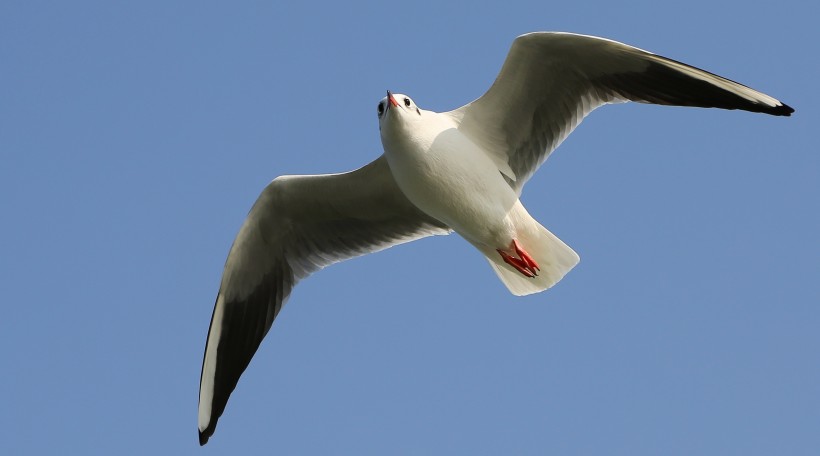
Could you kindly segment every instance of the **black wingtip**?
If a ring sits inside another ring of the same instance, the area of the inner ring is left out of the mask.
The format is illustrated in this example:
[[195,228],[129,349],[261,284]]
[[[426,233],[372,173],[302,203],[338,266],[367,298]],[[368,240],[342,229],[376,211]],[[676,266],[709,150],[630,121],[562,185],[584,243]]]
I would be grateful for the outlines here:
[[795,110],[787,104],[781,103],[780,105],[776,106],[766,113],[778,116],[790,116]]
[[213,428],[209,426],[209,427],[204,430],[205,431],[200,431],[198,432],[199,438],[199,442],[200,446],[204,446],[208,441],[210,437],[213,433]]

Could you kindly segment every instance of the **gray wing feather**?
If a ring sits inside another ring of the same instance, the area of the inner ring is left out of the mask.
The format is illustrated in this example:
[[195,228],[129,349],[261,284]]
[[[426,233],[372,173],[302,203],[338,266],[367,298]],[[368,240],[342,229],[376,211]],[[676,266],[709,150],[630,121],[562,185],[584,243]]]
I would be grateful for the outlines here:
[[317,270],[336,262],[385,249],[391,246],[428,236],[451,232],[444,224],[426,215],[410,203],[398,188],[383,156],[364,167],[348,173],[310,176],[281,176],[267,186],[254,205],[240,230],[228,255],[207,338],[200,383],[199,426],[200,444],[204,444],[212,434],[233,389],[297,282]]
[[460,123],[460,129],[484,146],[496,161],[506,162],[515,176],[509,176],[512,187],[519,192],[525,183],[549,155],[591,111],[606,103],[629,101],[668,105],[737,109],[786,116],[794,112],[792,108],[767,95],[735,82],[694,67],[617,42],[595,37],[566,33],[538,32],[523,35],[515,40],[496,80],[488,92],[473,102],[449,113]]

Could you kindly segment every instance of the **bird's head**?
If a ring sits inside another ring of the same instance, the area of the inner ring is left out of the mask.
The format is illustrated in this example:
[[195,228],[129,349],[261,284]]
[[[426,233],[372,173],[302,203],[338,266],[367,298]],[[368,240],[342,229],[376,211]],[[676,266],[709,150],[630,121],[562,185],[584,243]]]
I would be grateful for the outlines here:
[[395,125],[412,123],[422,117],[422,112],[408,95],[400,94],[394,94],[387,90],[387,96],[382,99],[377,106],[377,112],[379,121],[380,131],[386,124]]

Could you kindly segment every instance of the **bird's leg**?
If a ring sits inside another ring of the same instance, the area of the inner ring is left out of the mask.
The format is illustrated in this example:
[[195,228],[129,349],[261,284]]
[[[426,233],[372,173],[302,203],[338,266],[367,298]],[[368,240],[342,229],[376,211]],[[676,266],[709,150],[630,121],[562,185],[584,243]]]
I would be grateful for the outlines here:
[[512,243],[515,251],[518,256],[526,263],[527,267],[533,274],[537,275],[537,271],[540,271],[540,267],[536,261],[521,247],[516,239],[513,239]]
[[505,262],[513,267],[525,276],[530,278],[534,277],[534,273],[529,270],[526,264],[523,260],[514,257],[510,255],[501,249],[496,249],[502,258]]
[[515,251],[518,257],[513,256],[501,249],[496,249],[505,262],[513,267],[525,276],[530,278],[535,277],[540,269],[539,265],[534,260],[518,243],[515,239],[512,242],[512,247]]

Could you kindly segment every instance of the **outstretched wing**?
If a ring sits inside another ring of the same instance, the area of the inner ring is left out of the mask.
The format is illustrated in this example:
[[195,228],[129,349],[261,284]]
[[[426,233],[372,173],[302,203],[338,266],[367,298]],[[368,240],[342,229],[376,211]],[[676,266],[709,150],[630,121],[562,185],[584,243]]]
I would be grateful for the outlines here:
[[268,185],[255,203],[234,242],[227,259],[207,338],[200,383],[198,424],[200,445],[204,445],[212,434],[231,393],[297,282],[313,272],[333,263],[434,234],[449,234],[449,230],[444,224],[426,215],[410,203],[398,188],[383,156],[362,168],[344,174],[302,176],[281,176]]
[[[548,156],[592,110],[606,103],[629,101],[667,105],[736,109],[785,116],[790,115],[794,110],[776,99],[738,83],[694,67],[617,42],[596,37],[566,33],[538,32],[520,36],[514,42],[496,81],[482,97],[449,113],[461,124],[459,128],[483,146],[498,161],[508,164],[514,175],[509,177],[513,187],[519,193],[526,182]],[[507,167],[499,166],[503,173]]]

